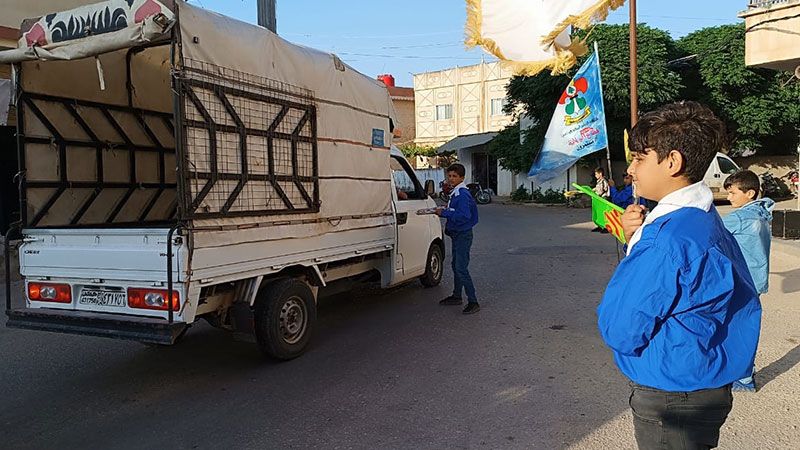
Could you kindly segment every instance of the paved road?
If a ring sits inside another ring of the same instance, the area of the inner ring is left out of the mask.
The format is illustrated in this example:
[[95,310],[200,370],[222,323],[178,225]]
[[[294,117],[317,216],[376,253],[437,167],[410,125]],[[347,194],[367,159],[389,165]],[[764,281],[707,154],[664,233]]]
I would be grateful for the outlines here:
[[594,310],[617,258],[612,238],[588,232],[587,210],[491,205],[481,207],[472,267],[483,309],[477,316],[462,316],[459,308],[437,306],[437,301],[448,294],[449,274],[440,288],[426,290],[417,284],[379,295],[348,295],[326,300],[321,305],[319,331],[307,355],[287,363],[263,362],[254,345],[234,341],[228,334],[206,326],[194,327],[177,347],[155,349],[128,342],[0,328],[0,434],[3,448],[437,448],[561,448],[579,442],[627,409],[626,382],[617,372],[596,331]]

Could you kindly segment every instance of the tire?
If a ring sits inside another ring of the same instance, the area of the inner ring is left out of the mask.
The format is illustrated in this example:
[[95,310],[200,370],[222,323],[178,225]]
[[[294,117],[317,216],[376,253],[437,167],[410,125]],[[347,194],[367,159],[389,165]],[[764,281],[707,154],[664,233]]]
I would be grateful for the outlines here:
[[444,270],[444,254],[442,247],[434,242],[430,248],[428,253],[425,274],[419,279],[424,287],[434,287],[439,285],[442,279]]
[[476,202],[479,204],[489,204],[491,201],[491,196],[487,191],[483,190],[479,192],[478,191],[476,198]]
[[259,293],[255,303],[254,316],[255,334],[259,348],[264,355],[279,360],[290,360],[298,357],[303,354],[310,340],[316,320],[316,305],[313,293],[307,283],[294,279],[283,279],[269,284]]

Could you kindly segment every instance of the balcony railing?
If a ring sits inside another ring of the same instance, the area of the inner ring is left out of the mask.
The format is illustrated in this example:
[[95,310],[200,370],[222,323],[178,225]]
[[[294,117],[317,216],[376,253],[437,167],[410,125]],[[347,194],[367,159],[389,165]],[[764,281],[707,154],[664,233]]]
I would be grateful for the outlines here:
[[793,3],[797,2],[799,0],[749,0],[749,8],[768,8],[777,5]]

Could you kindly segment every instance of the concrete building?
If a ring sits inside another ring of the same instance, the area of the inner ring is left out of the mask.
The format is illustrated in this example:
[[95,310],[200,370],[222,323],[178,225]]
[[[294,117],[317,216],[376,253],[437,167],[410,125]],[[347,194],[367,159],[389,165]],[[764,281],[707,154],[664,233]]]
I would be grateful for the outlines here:
[[745,62],[747,66],[789,71],[793,71],[800,66],[800,34],[796,32],[800,27],[800,0],[750,0],[746,11],[742,12],[739,16],[745,19],[746,32],[745,41]]
[[506,88],[513,74],[500,63],[494,62],[418,74],[414,74],[416,137],[415,142],[420,145],[441,146],[449,142],[447,149],[456,151],[458,159],[467,168],[467,180],[478,182],[500,195],[508,195],[521,184],[526,184],[526,177],[512,173],[501,168],[496,160],[487,153],[487,144],[496,133],[513,122],[513,117],[503,112],[506,101]]
[[406,87],[399,87],[395,85],[395,80],[393,76],[389,74],[384,74],[376,77],[386,85],[394,107],[396,112],[397,123],[394,128],[399,131],[399,136],[394,139],[395,145],[400,145],[411,142],[414,142],[416,134],[415,113],[415,104],[414,89]]

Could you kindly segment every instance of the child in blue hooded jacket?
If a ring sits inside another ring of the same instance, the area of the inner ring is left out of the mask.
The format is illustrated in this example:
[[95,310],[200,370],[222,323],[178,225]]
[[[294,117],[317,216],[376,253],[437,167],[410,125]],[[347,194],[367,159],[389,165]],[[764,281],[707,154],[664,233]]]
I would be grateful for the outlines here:
[[[756,174],[748,170],[743,170],[729,176],[725,181],[724,187],[728,194],[727,198],[736,210],[723,218],[724,225],[733,235],[741,249],[758,294],[765,294],[768,290],[769,261],[771,242],[771,231],[772,211],[776,202],[768,198],[758,199],[760,192],[760,180]],[[755,385],[752,375],[733,383],[733,390],[755,392]]]

